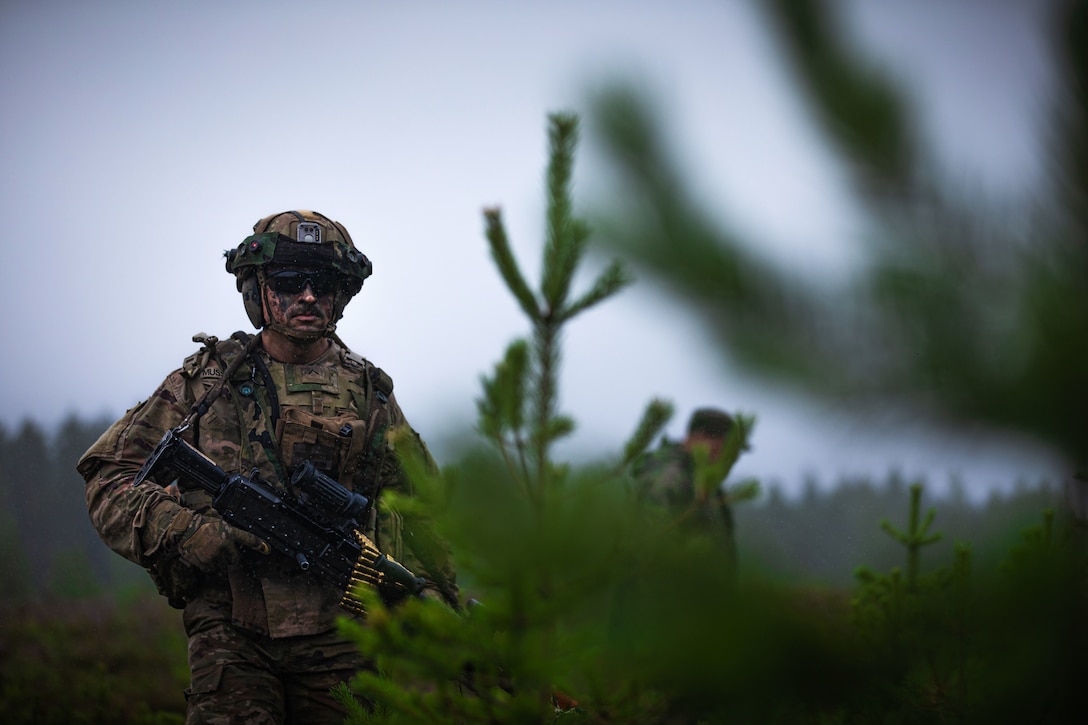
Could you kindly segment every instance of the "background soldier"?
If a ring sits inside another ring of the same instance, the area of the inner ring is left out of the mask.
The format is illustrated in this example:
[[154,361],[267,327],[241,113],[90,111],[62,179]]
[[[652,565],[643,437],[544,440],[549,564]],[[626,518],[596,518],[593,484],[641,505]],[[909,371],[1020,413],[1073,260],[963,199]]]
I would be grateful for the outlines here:
[[210,495],[182,477],[173,496],[166,481],[132,483],[142,464],[164,433],[187,421],[184,437],[228,473],[256,474],[264,481],[284,489],[296,466],[305,460],[371,501],[363,531],[387,554],[426,580],[422,594],[456,605],[457,589],[448,552],[421,520],[409,521],[382,506],[383,490],[411,494],[388,434],[393,431],[426,451],[395,400],[390,376],[346,347],[334,332],[344,308],[373,270],[369,259],[356,248],[344,226],[312,211],[289,211],[259,219],[249,237],[227,254],[226,270],[235,276],[249,318],[260,331],[255,335],[236,333],[224,341],[202,334],[193,339],[204,345],[168,376],[151,397],[130,410],[103,435],[79,461],[90,518],[103,540],[120,555],[148,569],[162,593],[183,610],[191,677],[187,722],[340,723],[345,713],[328,690],[369,665],[362,653],[336,633],[336,618],[347,613],[337,605],[343,592],[323,583],[284,556],[266,554],[268,546],[253,535],[226,524],[212,508]]
[[713,479],[714,486],[697,485],[696,477],[697,447],[704,450],[706,471],[713,472],[713,466],[721,461],[727,439],[735,424],[733,418],[726,412],[712,408],[702,408],[695,411],[689,419],[686,436],[681,443],[663,439],[658,448],[645,454],[635,462],[632,473],[635,479],[639,498],[647,503],[665,508],[677,516],[686,529],[699,531],[721,540],[731,571],[736,569],[736,552],[733,517],[729,499],[721,484],[725,476]]

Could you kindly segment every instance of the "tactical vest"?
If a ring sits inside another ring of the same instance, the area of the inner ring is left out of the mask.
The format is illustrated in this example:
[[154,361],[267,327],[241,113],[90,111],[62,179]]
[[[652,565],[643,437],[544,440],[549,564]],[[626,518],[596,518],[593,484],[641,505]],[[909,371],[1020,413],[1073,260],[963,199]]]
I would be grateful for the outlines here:
[[[196,413],[191,423],[192,443],[226,470],[259,476],[264,482],[287,490],[292,472],[305,459],[346,487],[367,496],[371,504],[362,529],[377,542],[377,502],[388,467],[394,463],[387,437],[392,421],[392,380],[383,371],[341,344],[333,344],[325,356],[309,365],[291,365],[272,360],[259,346],[250,345],[250,335],[236,332],[228,341],[202,335],[193,338],[205,345],[185,360],[182,369]],[[265,558],[247,553],[242,565],[228,573],[233,620],[239,625],[276,636],[311,633],[325,615],[331,623],[340,612],[336,606],[340,593],[299,586],[297,566],[284,558]],[[184,505],[200,512],[211,509],[211,495],[182,481],[179,485]]]
[[[342,345],[333,345],[324,357],[311,364],[297,365],[275,362],[259,347],[238,363],[251,336],[238,332],[225,342],[201,335],[194,338],[206,345],[185,360],[182,371],[198,404],[228,371],[231,379],[222,382],[221,398],[193,420],[193,442],[198,448],[219,447],[243,434],[245,444],[223,452],[236,463],[225,468],[245,472],[255,467],[266,480],[284,486],[297,465],[306,459],[348,488],[375,497],[380,472],[389,450],[385,439],[391,424],[389,400],[394,384],[385,372]],[[233,404],[235,416],[224,416],[221,407],[227,400]],[[219,461],[215,451],[204,451]]]

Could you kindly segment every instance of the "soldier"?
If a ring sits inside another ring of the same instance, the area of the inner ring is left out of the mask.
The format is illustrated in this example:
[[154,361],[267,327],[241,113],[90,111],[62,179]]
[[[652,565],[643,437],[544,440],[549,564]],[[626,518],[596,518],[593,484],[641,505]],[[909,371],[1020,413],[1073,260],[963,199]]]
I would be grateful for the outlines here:
[[341,723],[346,712],[329,690],[372,664],[335,629],[342,592],[324,584],[283,556],[266,554],[268,544],[224,522],[212,507],[210,495],[182,477],[172,495],[170,481],[132,483],[142,464],[164,433],[186,421],[185,438],[226,471],[249,475],[254,469],[262,480],[283,488],[304,459],[372,502],[364,531],[383,552],[425,579],[422,595],[456,605],[457,589],[448,551],[420,521],[409,521],[382,506],[383,490],[411,494],[389,434],[393,431],[427,451],[395,401],[390,376],[346,347],[334,331],[345,307],[372,272],[371,261],[355,247],[345,227],[314,211],[287,211],[258,220],[251,236],[225,255],[227,271],[233,275],[256,334],[235,333],[228,341],[201,334],[193,339],[204,345],[166,378],[152,396],[128,411],[84,455],[77,466],[85,481],[89,516],[103,540],[116,552],[147,569],[174,606],[183,607],[191,679],[187,694],[187,723]]
[[689,420],[685,438],[681,443],[664,439],[658,448],[640,457],[635,463],[632,472],[635,479],[639,498],[646,502],[666,509],[680,517],[688,529],[696,529],[720,539],[723,543],[729,567],[735,569],[736,557],[732,511],[725,493],[719,485],[713,492],[695,485],[696,466],[695,451],[697,447],[705,447],[708,464],[712,465],[720,461],[728,435],[734,426],[734,419],[726,412],[711,408],[702,408],[693,412]]

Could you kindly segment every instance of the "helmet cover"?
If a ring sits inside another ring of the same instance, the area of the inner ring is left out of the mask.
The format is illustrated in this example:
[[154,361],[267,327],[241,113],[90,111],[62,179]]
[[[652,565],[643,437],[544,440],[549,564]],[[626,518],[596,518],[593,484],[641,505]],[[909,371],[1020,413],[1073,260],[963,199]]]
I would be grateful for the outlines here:
[[265,268],[333,269],[340,274],[343,284],[335,296],[331,334],[347,303],[361,288],[364,280],[372,274],[372,263],[354,244],[344,225],[314,211],[301,210],[282,212],[264,217],[254,224],[253,234],[245,238],[237,248],[225,252],[227,272],[235,275],[237,288],[242,294],[247,315],[256,328],[266,325],[261,294]]
[[712,437],[723,438],[727,435],[734,424],[732,416],[722,410],[711,408],[700,408],[694,412],[689,420],[688,435],[700,434]]

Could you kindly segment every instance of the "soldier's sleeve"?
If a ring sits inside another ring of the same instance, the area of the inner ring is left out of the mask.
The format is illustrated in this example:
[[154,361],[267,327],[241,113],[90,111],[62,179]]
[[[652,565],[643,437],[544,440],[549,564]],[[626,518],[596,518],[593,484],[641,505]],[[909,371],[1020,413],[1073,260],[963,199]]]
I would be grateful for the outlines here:
[[[426,589],[439,594],[449,604],[457,604],[458,590],[452,553],[448,544],[436,531],[432,520],[426,516],[395,511],[378,503],[378,539],[392,544],[393,556],[410,570],[427,580]],[[400,462],[400,456],[410,454],[405,448],[410,447],[423,456],[428,466],[437,471],[437,466],[421,437],[408,423],[395,399],[390,395],[390,422],[397,445],[382,467],[383,490],[391,490],[403,496],[414,496],[414,490]]]
[[110,548],[127,559],[145,567],[151,565],[176,534],[188,527],[192,514],[175,500],[163,486],[170,482],[147,481],[135,487],[133,481],[144,461],[167,430],[179,424],[188,413],[185,382],[179,371],[174,371],[160,386],[151,397],[134,407],[102,434],[77,463],[77,469],[84,479],[86,502],[91,521],[99,535]]

